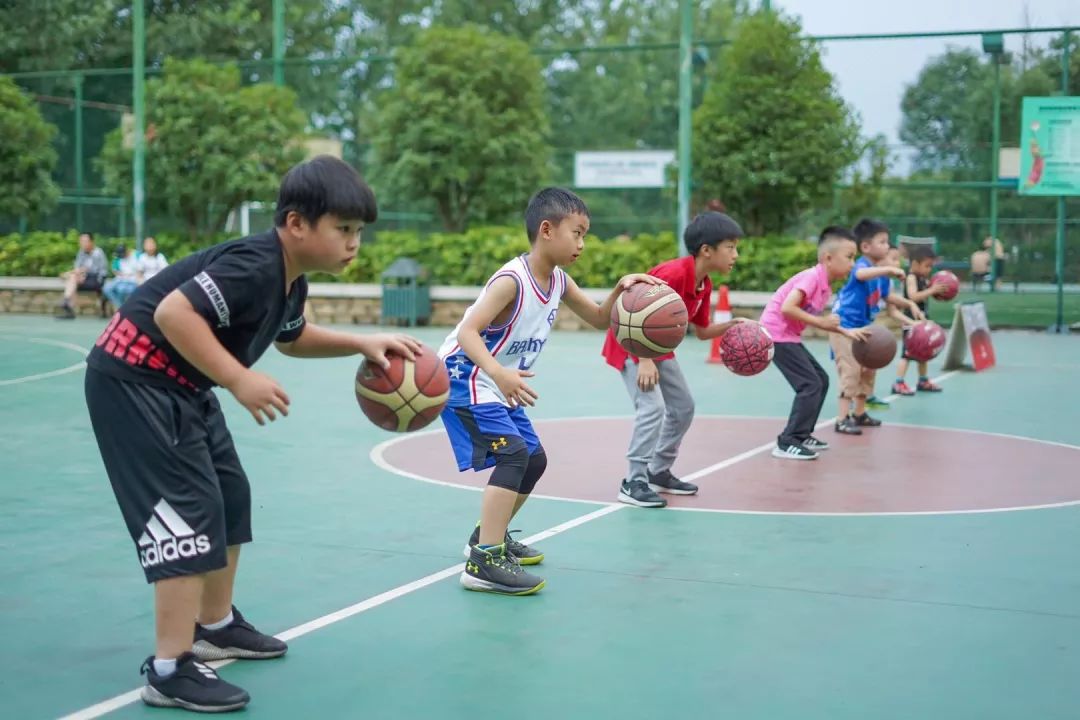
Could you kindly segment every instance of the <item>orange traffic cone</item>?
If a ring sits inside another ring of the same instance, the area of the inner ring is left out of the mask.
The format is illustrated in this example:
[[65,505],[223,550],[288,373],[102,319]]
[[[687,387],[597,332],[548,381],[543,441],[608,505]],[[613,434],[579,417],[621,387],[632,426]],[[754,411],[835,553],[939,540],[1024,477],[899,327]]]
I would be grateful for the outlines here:
[[[733,317],[729,298],[728,288],[725,284],[718,287],[718,298],[716,307],[713,316],[713,323],[721,323],[730,321]],[[709,355],[707,359],[708,363],[722,363],[720,344],[720,338],[712,338]]]

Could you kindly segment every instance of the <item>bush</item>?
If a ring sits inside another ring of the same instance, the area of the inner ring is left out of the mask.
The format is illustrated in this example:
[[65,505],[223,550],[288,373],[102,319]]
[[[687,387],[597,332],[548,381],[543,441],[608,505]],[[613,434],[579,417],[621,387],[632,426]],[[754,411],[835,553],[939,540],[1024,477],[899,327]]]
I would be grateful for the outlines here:
[[[331,282],[379,283],[381,273],[398,257],[413,257],[429,271],[428,283],[439,285],[480,286],[509,259],[530,249],[522,229],[514,227],[480,227],[461,233],[437,233],[425,235],[410,231],[379,231],[377,241],[362,244],[358,259],[339,276],[313,275],[312,281]],[[584,254],[568,272],[582,288],[610,288],[624,274],[644,271],[678,254],[673,232],[663,232],[655,235],[641,234],[629,242],[603,241],[593,237],[587,238]],[[743,240],[739,248],[740,258],[730,277],[713,278],[740,291],[774,291],[786,278],[815,263],[816,245],[786,237],[773,236]],[[71,267],[77,249],[77,234],[37,232],[22,236],[16,234],[0,237],[0,276],[55,276]],[[164,234],[155,236],[162,251],[172,263],[198,249],[183,236]],[[133,242],[130,238],[97,238],[97,244],[111,257],[117,244]],[[213,243],[229,238],[219,235]]]

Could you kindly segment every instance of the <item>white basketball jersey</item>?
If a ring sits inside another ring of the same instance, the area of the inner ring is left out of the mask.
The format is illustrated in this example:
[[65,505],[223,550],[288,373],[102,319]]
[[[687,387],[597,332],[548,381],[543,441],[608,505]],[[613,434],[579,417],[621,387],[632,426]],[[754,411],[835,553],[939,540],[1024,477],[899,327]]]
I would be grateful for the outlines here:
[[458,343],[458,334],[464,322],[488,293],[492,283],[499,277],[512,277],[517,284],[517,296],[509,319],[502,325],[488,327],[481,332],[481,338],[496,361],[504,367],[526,370],[532,369],[545,344],[556,317],[561,298],[566,288],[566,275],[557,266],[550,277],[550,292],[545,294],[530,272],[525,255],[521,255],[507,263],[491,277],[474,304],[467,309],[461,321],[440,347],[438,354],[445,363],[451,379],[448,405],[454,407],[485,403],[508,404],[491,377],[473,363]]

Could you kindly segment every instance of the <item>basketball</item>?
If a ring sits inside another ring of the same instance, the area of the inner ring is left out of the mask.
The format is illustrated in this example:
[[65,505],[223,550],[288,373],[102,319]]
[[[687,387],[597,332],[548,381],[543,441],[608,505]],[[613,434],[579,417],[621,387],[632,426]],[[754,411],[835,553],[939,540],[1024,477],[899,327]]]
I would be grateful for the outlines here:
[[904,343],[905,353],[910,359],[922,362],[926,362],[936,357],[944,347],[946,342],[946,334],[940,326],[932,321],[926,320],[913,325],[908,331]]
[[640,282],[620,294],[612,308],[611,315],[611,327],[619,344],[629,353],[640,358],[657,358],[674,351],[686,336],[688,315],[684,302],[674,290],[665,284],[656,285]]
[[959,291],[960,285],[959,280],[955,274],[947,270],[941,270],[933,275],[931,279],[931,284],[940,284],[945,285],[948,289],[942,294],[935,297],[941,300],[950,300],[956,297]]
[[897,341],[892,332],[885,325],[875,323],[866,328],[869,337],[865,341],[859,340],[853,342],[852,350],[854,357],[859,364],[868,369],[880,369],[885,367],[894,359],[897,349]]
[[752,376],[758,374],[767,368],[771,362],[774,352],[773,340],[767,330],[757,322],[735,324],[720,337],[720,347],[721,359],[725,366],[734,373],[741,376]]
[[410,432],[424,428],[438,417],[445,406],[449,395],[449,376],[437,353],[429,347],[423,345],[423,350],[414,363],[397,354],[388,354],[389,368],[385,369],[365,359],[357,371],[355,382],[356,397],[362,411],[377,427],[394,432]]

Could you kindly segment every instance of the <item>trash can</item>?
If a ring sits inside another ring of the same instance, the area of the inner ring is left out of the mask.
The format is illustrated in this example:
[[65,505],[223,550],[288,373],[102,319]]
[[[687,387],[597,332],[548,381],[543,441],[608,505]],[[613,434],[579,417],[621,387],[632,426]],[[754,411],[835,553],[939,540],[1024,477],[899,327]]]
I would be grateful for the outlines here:
[[382,274],[381,325],[407,325],[411,327],[428,324],[431,314],[430,290],[427,281],[427,273],[417,261],[411,258],[404,257],[396,259]]

